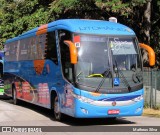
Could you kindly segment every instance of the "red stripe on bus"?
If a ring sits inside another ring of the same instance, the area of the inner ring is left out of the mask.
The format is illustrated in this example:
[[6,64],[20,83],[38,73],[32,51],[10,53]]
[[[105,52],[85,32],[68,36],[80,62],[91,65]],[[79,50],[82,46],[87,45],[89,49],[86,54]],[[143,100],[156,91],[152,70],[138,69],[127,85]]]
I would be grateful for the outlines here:
[[47,31],[48,25],[46,24],[44,25],[43,25],[39,27],[37,33],[36,31],[36,35],[40,35],[46,33],[47,33]]

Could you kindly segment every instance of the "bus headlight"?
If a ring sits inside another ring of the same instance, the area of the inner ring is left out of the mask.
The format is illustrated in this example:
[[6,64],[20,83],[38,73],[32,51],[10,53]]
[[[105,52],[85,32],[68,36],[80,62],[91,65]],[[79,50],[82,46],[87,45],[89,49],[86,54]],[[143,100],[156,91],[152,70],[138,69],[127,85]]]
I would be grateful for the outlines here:
[[137,102],[143,100],[143,95],[140,96],[133,99],[132,100],[132,101]]
[[83,102],[89,103],[94,102],[94,100],[87,98],[83,96],[82,96],[72,93],[73,97],[78,99]]

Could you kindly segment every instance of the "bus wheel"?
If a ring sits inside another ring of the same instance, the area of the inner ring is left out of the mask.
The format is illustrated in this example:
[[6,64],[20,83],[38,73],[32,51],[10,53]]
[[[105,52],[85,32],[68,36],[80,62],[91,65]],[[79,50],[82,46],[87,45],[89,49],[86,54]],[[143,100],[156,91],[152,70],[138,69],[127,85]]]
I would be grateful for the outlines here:
[[58,97],[57,95],[54,99],[54,115],[56,120],[61,121],[62,119],[62,113],[60,112],[60,108],[58,98]]
[[13,98],[13,102],[16,106],[18,104],[17,93],[16,95],[16,90],[17,89],[13,88],[13,96],[12,96]]

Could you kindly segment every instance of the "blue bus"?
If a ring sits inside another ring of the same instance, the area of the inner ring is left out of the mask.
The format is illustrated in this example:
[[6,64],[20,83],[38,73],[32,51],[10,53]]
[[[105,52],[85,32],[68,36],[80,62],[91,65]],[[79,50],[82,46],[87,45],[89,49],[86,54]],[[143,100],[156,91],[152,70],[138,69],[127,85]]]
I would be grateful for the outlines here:
[[3,97],[4,95],[4,87],[3,74],[3,65],[4,59],[3,61],[4,57],[4,52],[2,51],[0,51],[0,97]]
[[19,100],[21,100],[47,108],[52,109],[56,120],[61,120],[65,114],[77,118],[99,118],[131,116],[137,116],[142,115],[144,98],[143,97],[144,92],[143,87],[143,77],[142,62],[140,48],[145,48],[150,53],[149,57],[151,58],[150,65],[154,66],[154,60],[152,50],[143,44],[139,44],[135,34],[133,30],[121,24],[113,22],[98,20],[68,19],[62,19],[40,26],[22,34],[12,39],[7,40],[4,45],[5,49],[4,72],[5,85],[6,87],[5,92],[9,96],[13,97],[14,104],[17,104]]

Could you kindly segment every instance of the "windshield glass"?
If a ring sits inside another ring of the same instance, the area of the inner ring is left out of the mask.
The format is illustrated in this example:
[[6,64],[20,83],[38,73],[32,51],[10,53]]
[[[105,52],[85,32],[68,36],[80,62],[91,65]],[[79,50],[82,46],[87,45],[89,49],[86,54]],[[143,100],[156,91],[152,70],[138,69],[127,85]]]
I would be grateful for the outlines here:
[[[92,91],[97,91],[106,92],[108,91],[110,93],[115,92],[118,90],[120,92],[128,91],[128,87],[131,87],[133,91],[132,87],[136,87],[141,84],[142,84],[142,67],[139,53],[135,38],[131,37],[109,37],[105,36],[85,35],[80,35],[79,38],[79,42],[75,43],[78,51],[78,63],[75,65],[76,79],[77,86],[82,87],[82,89]],[[118,80],[118,85],[114,82],[117,78]]]
[[138,54],[137,50],[137,46],[136,48],[135,43],[133,39],[131,38],[125,39],[127,38],[109,38],[109,45],[111,49],[113,57],[113,62],[115,65],[116,61],[120,70],[132,70],[130,69],[136,66],[136,68],[141,68],[141,61],[140,63]]

